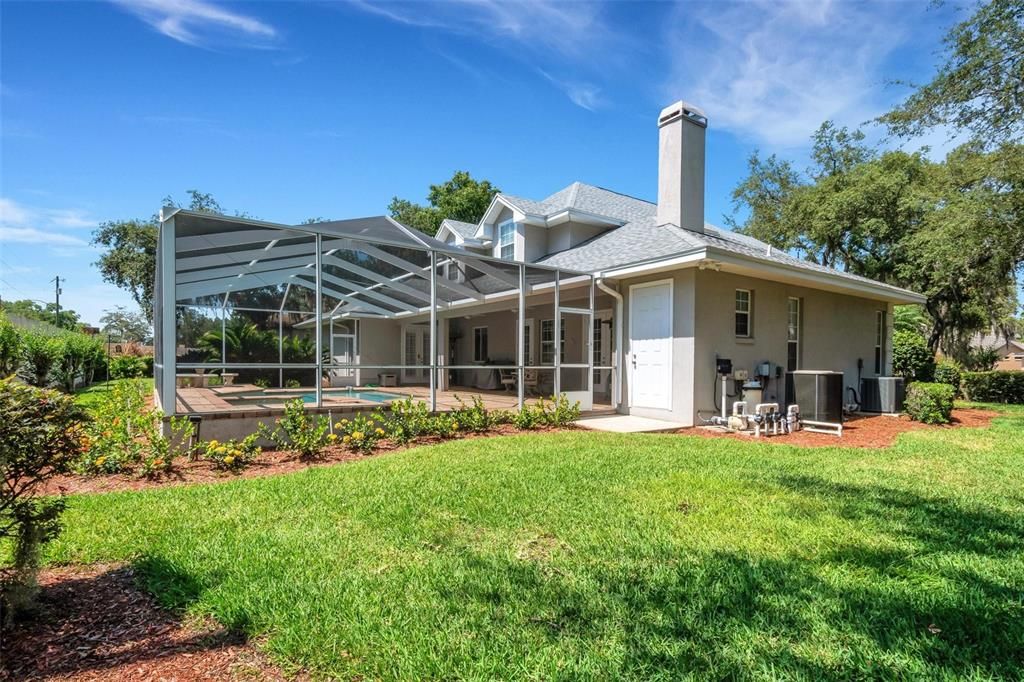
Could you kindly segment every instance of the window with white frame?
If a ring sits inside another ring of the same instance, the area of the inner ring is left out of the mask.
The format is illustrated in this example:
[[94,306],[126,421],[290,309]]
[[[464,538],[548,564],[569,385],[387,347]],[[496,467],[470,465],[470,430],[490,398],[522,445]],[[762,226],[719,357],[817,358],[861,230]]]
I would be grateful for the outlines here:
[[474,351],[473,358],[474,362],[486,362],[488,359],[488,327],[473,327],[474,347]]
[[886,320],[886,311],[876,311],[876,327],[874,357],[874,371],[876,375],[882,375],[884,368],[884,358],[885,354],[884,349],[886,333],[885,334]]
[[791,297],[787,299],[787,371],[794,371],[799,369],[800,361],[801,306],[801,299]]
[[743,289],[737,289],[735,293],[735,336],[742,338],[748,338],[752,337],[752,291]]
[[516,231],[514,221],[508,220],[498,225],[498,254],[501,259],[508,260],[514,260],[515,254],[515,235]]
[[[554,319],[550,319],[541,321],[541,348],[540,357],[541,365],[554,365],[554,360],[555,346]],[[565,355],[565,321],[563,318],[560,333],[561,338],[560,349],[560,361],[564,361]]]

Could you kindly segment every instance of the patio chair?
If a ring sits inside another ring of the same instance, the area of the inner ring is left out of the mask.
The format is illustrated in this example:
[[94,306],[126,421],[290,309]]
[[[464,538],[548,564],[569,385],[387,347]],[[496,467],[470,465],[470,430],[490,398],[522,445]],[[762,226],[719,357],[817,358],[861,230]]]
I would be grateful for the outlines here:
[[502,387],[509,392],[516,390],[517,379],[515,370],[499,370],[500,382]]
[[539,395],[538,384],[539,380],[538,375],[538,370],[534,369],[524,369],[524,392],[528,395]]

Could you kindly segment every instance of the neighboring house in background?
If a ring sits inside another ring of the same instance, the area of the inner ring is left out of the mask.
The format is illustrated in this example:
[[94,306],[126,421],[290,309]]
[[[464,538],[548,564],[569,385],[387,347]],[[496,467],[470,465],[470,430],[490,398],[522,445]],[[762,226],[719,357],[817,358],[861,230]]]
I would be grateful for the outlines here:
[[[697,413],[720,409],[715,358],[729,358],[735,368],[755,374],[755,368],[770,363],[764,400],[785,401],[781,370],[812,369],[844,371],[846,386],[859,391],[858,377],[884,376],[891,372],[892,305],[925,302],[916,293],[801,260],[758,240],[714,226],[704,221],[705,116],[696,108],[678,101],[659,115],[659,183],[657,204],[578,181],[540,201],[498,193],[478,225],[445,219],[435,237],[449,245],[507,260],[544,264],[597,275],[620,295],[621,337],[617,343],[595,326],[595,354],[619,348],[622,386],[620,411],[696,424]],[[496,357],[513,357],[516,341],[507,334],[490,340],[489,352]],[[596,308],[606,307],[609,333],[615,300],[602,294]],[[609,364],[595,356],[594,365]],[[466,326],[481,327],[479,319]]]
[[1024,341],[1008,337],[991,330],[987,333],[976,335],[971,344],[971,348],[993,351],[997,354],[998,358],[995,369],[1000,370],[1024,370]]

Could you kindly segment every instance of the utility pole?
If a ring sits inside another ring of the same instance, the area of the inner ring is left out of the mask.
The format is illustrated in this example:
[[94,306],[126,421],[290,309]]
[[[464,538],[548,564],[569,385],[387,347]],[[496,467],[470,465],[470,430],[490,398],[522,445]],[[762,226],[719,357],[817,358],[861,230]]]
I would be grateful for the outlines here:
[[55,284],[55,301],[56,309],[55,314],[56,326],[61,328],[61,320],[60,313],[61,315],[60,302],[60,295],[62,292],[60,285],[61,279],[59,275],[52,280]]

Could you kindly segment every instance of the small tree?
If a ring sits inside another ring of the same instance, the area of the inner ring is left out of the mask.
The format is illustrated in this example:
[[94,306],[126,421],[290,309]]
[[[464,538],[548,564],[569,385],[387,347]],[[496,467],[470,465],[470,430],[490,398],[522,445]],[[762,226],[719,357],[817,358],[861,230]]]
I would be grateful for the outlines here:
[[893,369],[895,374],[903,377],[910,381],[931,381],[934,370],[934,355],[929,349],[926,341],[923,336],[915,332],[903,331],[896,331],[893,336]]
[[102,348],[102,344],[99,339],[78,333],[69,333],[60,337],[60,354],[56,364],[55,373],[63,389],[69,393],[73,392],[77,381],[80,376],[85,380],[89,364],[95,360],[97,348]]
[[30,331],[24,334],[22,348],[23,358],[22,371],[26,380],[34,386],[45,387],[49,381],[52,372],[61,354],[61,342],[59,338],[39,332]]
[[87,417],[70,397],[54,391],[31,387],[10,377],[0,380],[0,475],[3,481],[0,491],[0,625],[7,622],[15,612],[33,599],[41,546],[59,533],[59,517],[65,505],[61,498],[38,496],[39,488],[53,476],[67,471],[85,447],[83,423]]
[[22,345],[22,339],[19,331],[0,310],[0,378],[8,376],[16,372],[21,363]]

